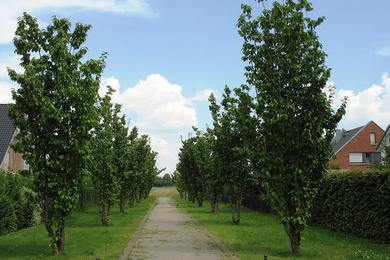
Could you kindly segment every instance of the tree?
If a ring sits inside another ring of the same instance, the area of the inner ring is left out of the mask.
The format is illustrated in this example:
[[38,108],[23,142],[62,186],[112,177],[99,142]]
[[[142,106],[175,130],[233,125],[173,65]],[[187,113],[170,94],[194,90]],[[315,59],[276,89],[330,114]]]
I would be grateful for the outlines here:
[[19,142],[12,147],[15,151],[24,154],[24,158],[30,166],[29,173],[34,181],[35,190],[39,194],[44,212],[45,226],[49,234],[54,254],[63,254],[65,245],[65,219],[79,202],[79,194],[82,187],[82,179],[85,174],[86,163],[90,150],[90,131],[97,119],[97,113],[94,106],[97,101],[100,76],[105,66],[105,54],[98,60],[89,60],[82,62],[87,51],[82,45],[86,40],[87,32],[92,26],[79,24],[70,33],[71,23],[66,19],[53,18],[53,24],[44,29],[40,30],[36,19],[24,12],[22,17],[18,19],[18,26],[14,40],[15,52],[21,56],[21,65],[24,70],[23,74],[17,74],[13,69],[8,69],[10,78],[19,84],[20,88],[12,91],[12,96],[16,103],[9,106],[9,115],[15,126],[20,130],[16,137]]
[[175,184],[176,188],[179,193],[180,197],[183,198],[187,199],[187,190],[186,190],[184,181],[182,175],[176,170],[175,170],[173,175],[174,175]]
[[171,177],[170,174],[166,173],[163,177],[162,180],[163,178],[163,186],[173,186],[173,184],[174,186],[173,181]]
[[[243,106],[238,106],[238,99],[232,96],[231,90],[226,85],[221,104],[224,111],[220,111],[221,107],[217,105],[215,96],[212,93],[209,99],[210,103],[209,107],[213,118],[213,125],[212,134],[214,137],[211,142],[212,144],[212,152],[214,171],[218,172],[220,180],[224,185],[228,193],[230,206],[232,211],[232,221],[236,224],[240,224],[241,214],[242,199],[247,186],[253,179],[250,167],[249,155],[244,144],[249,141],[244,138],[248,135],[242,131],[247,124],[242,124],[243,119],[241,115]],[[249,114],[247,114],[245,123],[249,122]],[[214,182],[218,180],[216,178]]]
[[134,162],[135,154],[135,142],[138,135],[138,127],[133,127],[130,133],[127,138],[126,146],[121,148],[116,151],[118,154],[119,158],[122,158],[121,162],[118,166],[120,169],[118,178],[119,178],[120,191],[119,194],[119,200],[120,212],[123,213],[125,212],[125,204],[130,198],[134,189],[136,189],[136,185],[133,166]]
[[285,0],[282,4],[275,1],[271,10],[266,9],[256,18],[252,18],[252,8],[246,5],[242,5],[243,12],[238,22],[239,34],[244,38],[243,51],[243,60],[247,62],[246,75],[248,85],[254,88],[255,96],[255,116],[260,120],[256,130],[261,144],[251,153],[257,156],[258,166],[256,170],[260,173],[263,185],[273,208],[278,214],[290,239],[292,251],[298,253],[300,244],[302,232],[310,215],[309,211],[312,199],[315,194],[317,185],[322,174],[326,169],[326,165],[333,152],[331,145],[335,127],[345,112],[346,99],[336,113],[330,108],[333,99],[334,89],[330,89],[330,95],[326,96],[324,92],[331,71],[325,65],[326,54],[321,50],[321,45],[314,29],[323,22],[324,17],[314,20],[307,17],[307,12],[312,10],[311,4],[305,0],[300,0],[296,3],[292,0]]
[[199,163],[200,160],[196,156],[200,155],[197,150],[200,146],[197,146],[197,137],[191,137],[186,140],[182,141],[183,145],[180,149],[179,156],[179,161],[175,169],[180,173],[180,178],[183,184],[183,189],[188,192],[188,196],[190,201],[194,202],[195,204],[195,200],[199,206],[202,206],[203,204],[205,193],[205,182],[203,173],[205,172],[199,167],[203,167]]
[[211,206],[213,212],[216,212],[218,208],[218,200],[221,193],[217,194],[217,189],[213,189],[207,184],[211,184],[209,176],[212,176],[211,147],[209,142],[208,133],[204,133],[196,128],[192,127],[196,134],[195,138],[194,136],[195,143],[193,159],[197,167],[198,172],[198,176],[197,181],[199,184],[199,191],[197,197],[198,202],[199,206],[203,203],[204,197],[207,195],[210,199]]
[[114,90],[109,86],[108,91],[104,97],[100,99],[98,108],[100,121],[96,123],[92,133],[93,137],[92,142],[93,156],[89,168],[92,175],[92,179],[100,197],[102,206],[101,215],[102,213],[101,221],[103,226],[107,226],[109,223],[109,218],[111,210],[111,206],[117,202],[119,193],[119,182],[117,174],[118,169],[118,165],[116,162],[118,153],[115,149],[114,145],[116,141],[116,137],[121,133],[115,132],[119,129],[115,128],[121,119],[119,116],[121,105],[111,103],[111,96]]
[[215,213],[219,210],[219,202],[223,194],[224,190],[224,185],[223,181],[220,177],[219,169],[215,166],[215,162],[212,149],[215,142],[216,141],[212,131],[209,127],[205,133],[204,133],[196,129],[196,135],[197,141],[196,148],[197,146],[195,159],[200,170],[204,180],[205,192],[210,202],[212,212]]

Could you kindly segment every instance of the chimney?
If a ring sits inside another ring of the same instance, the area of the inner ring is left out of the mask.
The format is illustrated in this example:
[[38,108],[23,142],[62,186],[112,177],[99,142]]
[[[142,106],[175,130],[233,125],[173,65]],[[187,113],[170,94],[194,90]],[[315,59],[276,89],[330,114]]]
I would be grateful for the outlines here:
[[333,142],[337,143],[342,140],[342,139],[346,134],[346,130],[344,129],[336,129],[336,132],[334,137]]

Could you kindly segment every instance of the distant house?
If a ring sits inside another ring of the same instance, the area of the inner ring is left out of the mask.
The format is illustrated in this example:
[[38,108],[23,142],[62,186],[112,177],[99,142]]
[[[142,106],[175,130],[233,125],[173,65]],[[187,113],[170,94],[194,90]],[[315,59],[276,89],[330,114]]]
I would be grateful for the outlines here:
[[363,169],[367,168],[370,164],[380,160],[380,152],[377,152],[377,148],[380,141],[384,135],[384,130],[380,128],[377,124],[370,120],[366,125],[349,130],[341,129],[337,129],[332,144],[334,151],[336,155],[336,159],[331,159],[328,165],[339,165],[341,169],[349,169],[353,167]]
[[6,170],[10,170],[15,172],[24,169],[28,169],[28,165],[24,161],[21,154],[14,152],[10,146],[16,142],[15,138],[17,131],[8,116],[8,104],[0,104],[0,164],[0,169]]
[[379,143],[376,151],[380,153],[382,158],[386,156],[385,149],[385,147],[390,145],[390,126],[389,124],[384,134]]

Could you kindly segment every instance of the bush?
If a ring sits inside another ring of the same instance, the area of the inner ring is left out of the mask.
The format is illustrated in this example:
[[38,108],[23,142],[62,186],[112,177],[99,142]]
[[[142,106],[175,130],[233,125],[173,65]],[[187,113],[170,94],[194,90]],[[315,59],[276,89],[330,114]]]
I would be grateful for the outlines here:
[[85,187],[81,192],[79,202],[80,200],[80,208],[83,212],[84,211],[95,205],[100,205],[100,201],[98,193],[93,187]]
[[328,167],[328,169],[335,170],[340,170],[341,169],[340,164],[336,163],[331,163]]
[[360,237],[374,239],[386,243],[390,242],[390,169],[379,171],[375,170],[367,171],[363,171],[354,169],[347,172],[330,172],[325,175],[313,204],[311,224],[317,225],[332,230],[353,234]]
[[30,189],[31,185],[29,179],[22,176],[17,173],[5,172],[4,170],[0,170],[0,235],[2,235],[28,227],[34,226],[41,223],[41,210],[37,202],[36,194]]

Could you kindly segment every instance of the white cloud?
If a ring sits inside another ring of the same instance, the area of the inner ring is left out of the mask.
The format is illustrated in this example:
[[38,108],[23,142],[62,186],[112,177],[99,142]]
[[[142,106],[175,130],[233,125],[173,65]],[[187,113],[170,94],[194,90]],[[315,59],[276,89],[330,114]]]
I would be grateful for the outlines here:
[[[153,74],[147,77],[146,81],[140,80],[136,86],[127,89],[122,93],[116,92],[113,96],[113,102],[118,103],[123,105],[123,109],[125,113],[132,112],[136,112],[139,118],[136,125],[145,131],[152,131],[160,129],[168,129],[189,128],[192,126],[197,126],[198,122],[195,109],[189,106],[191,104],[190,100],[181,95],[182,88],[178,85],[169,83],[165,78],[157,74]],[[102,79],[102,85],[103,89],[107,85],[111,85],[114,89],[119,90],[120,86],[118,81],[114,78]]]
[[0,104],[13,103],[15,102],[12,99],[12,94],[11,90],[13,89],[17,89],[18,87],[18,85],[12,82],[2,81],[0,81]]
[[187,98],[182,95],[182,87],[176,84],[173,84],[159,74],[153,74],[148,76],[146,80],[140,80],[134,87],[128,88],[121,93],[120,91],[121,87],[119,82],[115,77],[106,78],[102,78],[101,83],[100,95],[104,95],[107,89],[106,86],[109,85],[116,90],[112,97],[112,102],[123,105],[122,112],[126,114],[136,114],[138,119],[130,118],[131,126],[137,126],[142,133],[147,133],[151,139],[151,143],[153,150],[159,153],[157,163],[158,169],[167,168],[166,172],[171,173],[176,169],[177,157],[181,144],[180,134],[192,132],[192,126],[198,126],[198,121],[195,108],[191,107],[193,101],[203,101],[207,100],[209,93],[214,92],[211,90],[206,90],[199,92],[193,98]]
[[173,157],[175,155],[170,151],[169,150],[168,143],[165,139],[158,135],[152,134],[148,134],[148,135],[150,138],[150,140],[155,151],[159,151],[159,156],[169,157]]
[[21,61],[20,60],[20,56],[16,55],[14,56],[5,58],[4,61],[4,63],[0,63],[0,78],[5,78],[9,79],[7,67],[8,69],[8,67],[14,70],[18,73],[23,73],[23,68],[19,65]]
[[334,107],[335,109],[339,107],[341,103],[340,101],[344,96],[348,97],[347,107],[345,115],[339,124],[339,127],[349,129],[361,126],[372,120],[384,129],[390,122],[390,78],[386,72],[382,77],[382,86],[374,85],[363,91],[356,93],[352,90],[344,90],[342,89],[338,91],[335,97]]
[[207,101],[209,97],[212,94],[210,93],[214,93],[215,94],[214,90],[208,89],[201,91],[196,93],[195,97],[194,97],[189,100],[194,101]]
[[50,8],[76,8],[89,10],[93,10],[101,12],[108,12],[126,15],[144,17],[152,17],[156,16],[155,12],[151,10],[146,0],[68,0],[15,0],[11,1],[0,1],[0,43],[8,43],[12,41],[17,25],[17,19],[24,12],[30,13],[37,9]]

